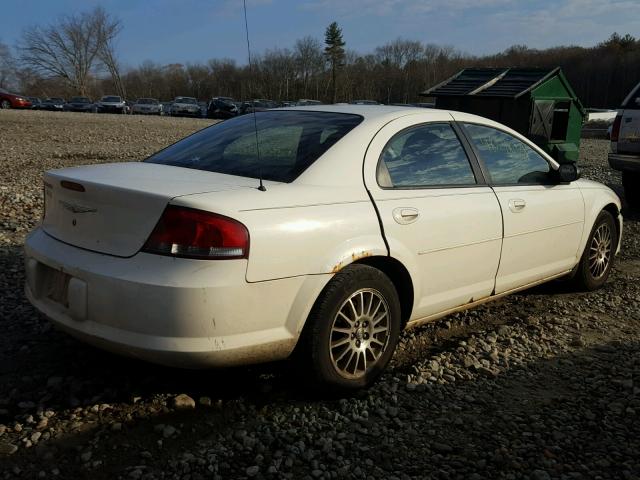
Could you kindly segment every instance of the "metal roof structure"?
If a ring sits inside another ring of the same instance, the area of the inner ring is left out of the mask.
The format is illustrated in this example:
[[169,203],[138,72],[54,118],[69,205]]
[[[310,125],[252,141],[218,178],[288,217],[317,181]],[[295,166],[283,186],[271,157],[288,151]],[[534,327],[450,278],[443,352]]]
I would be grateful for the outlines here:
[[548,69],[526,68],[467,68],[441,83],[421,93],[421,96],[437,97],[444,96],[458,96],[473,95],[487,97],[517,98],[525,94],[558,72],[560,68]]

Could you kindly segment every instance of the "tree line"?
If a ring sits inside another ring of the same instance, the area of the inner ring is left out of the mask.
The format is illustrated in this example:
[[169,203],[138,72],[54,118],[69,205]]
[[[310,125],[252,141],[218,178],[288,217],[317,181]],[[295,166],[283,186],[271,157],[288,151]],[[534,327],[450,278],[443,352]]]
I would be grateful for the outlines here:
[[334,22],[325,29],[324,43],[311,35],[298,40],[290,47],[269,49],[252,56],[252,68],[228,58],[211,59],[206,62],[162,65],[148,60],[135,67],[123,68],[113,44],[122,28],[121,21],[100,7],[90,11],[65,17],[53,25],[28,27],[13,49],[0,41],[0,87],[13,89],[30,96],[65,96],[82,95],[96,98],[104,94],[118,94],[127,98],[151,97],[166,100],[182,95],[205,100],[214,96],[228,96],[238,99],[265,98],[278,101],[308,98],[329,102],[347,102],[360,99],[376,100],[382,103],[411,103],[425,101],[418,94],[467,67],[561,67],[583,104],[589,107],[617,107],[633,86],[640,81],[640,40],[630,35],[613,34],[605,41],[591,47],[563,46],[545,49],[532,49],[522,45],[515,45],[498,54],[479,56],[466,54],[451,46],[398,38],[363,54],[350,50],[339,26]]

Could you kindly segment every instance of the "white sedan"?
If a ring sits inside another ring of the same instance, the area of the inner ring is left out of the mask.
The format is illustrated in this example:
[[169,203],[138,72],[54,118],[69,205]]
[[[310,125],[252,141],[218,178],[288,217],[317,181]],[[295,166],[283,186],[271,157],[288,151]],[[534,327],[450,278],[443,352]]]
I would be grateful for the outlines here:
[[336,388],[358,388],[371,384],[390,361],[401,330],[561,276],[570,276],[585,290],[597,289],[606,281],[620,244],[622,225],[620,200],[607,186],[579,178],[574,164],[560,165],[527,139],[497,122],[464,113],[401,107],[365,106],[309,106],[261,112],[239,117],[206,128],[139,163],[106,164],[49,171],[44,176],[45,216],[26,241],[26,294],[33,305],[69,334],[104,349],[162,364],[187,367],[227,366],[285,359],[296,349],[316,381]]

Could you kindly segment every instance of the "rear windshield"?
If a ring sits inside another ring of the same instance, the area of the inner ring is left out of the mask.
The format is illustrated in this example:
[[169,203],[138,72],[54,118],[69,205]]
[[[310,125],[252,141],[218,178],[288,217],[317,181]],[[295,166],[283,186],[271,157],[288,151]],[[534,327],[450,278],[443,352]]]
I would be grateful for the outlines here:
[[121,102],[121,98],[118,96],[105,96],[107,97],[103,97],[102,101],[107,102],[111,102],[116,103]]
[[158,100],[154,99],[146,98],[140,98],[142,99],[138,99],[136,103],[139,104],[152,104],[154,105],[159,103]]
[[197,104],[197,102],[195,98],[187,97],[176,97],[174,101],[174,103],[193,104]]
[[85,97],[73,97],[70,102],[73,103],[90,103],[90,99]]
[[281,182],[290,182],[294,180],[332,146],[362,121],[362,117],[358,115],[323,112],[295,111],[269,111],[255,113],[255,124],[257,124],[257,142],[253,115],[245,115],[222,122],[200,131],[149,157],[146,162],[182,167],[253,178],[260,178]]

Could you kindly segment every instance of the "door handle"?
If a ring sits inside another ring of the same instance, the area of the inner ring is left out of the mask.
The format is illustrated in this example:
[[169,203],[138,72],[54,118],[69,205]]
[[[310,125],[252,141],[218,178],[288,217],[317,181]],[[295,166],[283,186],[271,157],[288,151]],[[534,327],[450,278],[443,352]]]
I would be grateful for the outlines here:
[[509,200],[509,208],[512,212],[516,213],[520,212],[526,207],[526,203],[525,200],[521,199],[513,199]]
[[396,222],[400,224],[408,224],[413,222],[417,220],[419,216],[419,212],[417,209],[409,207],[398,207],[393,210],[393,217]]

